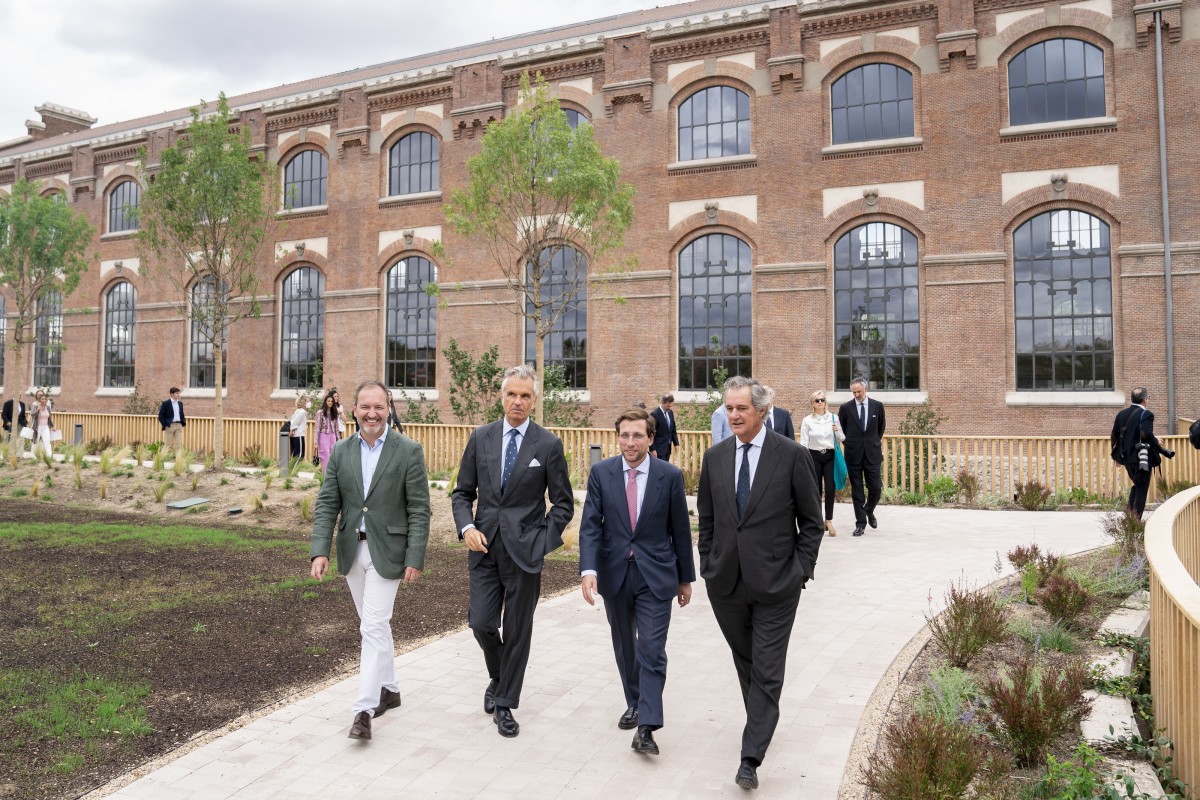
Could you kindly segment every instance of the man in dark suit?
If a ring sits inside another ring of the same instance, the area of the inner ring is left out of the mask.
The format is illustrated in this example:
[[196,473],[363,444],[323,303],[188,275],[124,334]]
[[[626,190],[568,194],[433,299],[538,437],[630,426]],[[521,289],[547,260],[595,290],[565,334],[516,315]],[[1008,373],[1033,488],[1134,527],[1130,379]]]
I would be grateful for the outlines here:
[[4,402],[0,415],[4,434],[3,439],[7,442],[13,433],[14,411],[14,405],[16,412],[15,417],[17,425],[16,431],[19,435],[20,430],[29,426],[27,416],[27,406],[17,398],[12,398]]
[[642,409],[632,408],[615,421],[622,455],[605,459],[591,469],[579,535],[581,588],[585,601],[593,605],[596,591],[603,597],[627,707],[617,726],[622,729],[638,728],[631,747],[637,752],[658,755],[660,751],[651,732],[663,727],[663,694],[667,663],[665,648],[673,598],[683,607],[690,602],[691,584],[695,579],[690,526],[682,471],[658,458],[647,458],[649,445],[656,433],[656,421]]
[[715,617],[732,652],[747,717],[742,739],[741,762],[734,781],[744,789],[758,788],[757,773],[777,725],[788,644],[802,588],[813,576],[824,527],[813,462],[806,447],[765,428],[763,421],[769,401],[764,387],[756,379],[734,376],[725,383],[725,408],[733,436],[708,450],[704,457],[697,495],[701,571]]
[[[1143,387],[1137,387],[1131,393],[1131,405],[1118,413],[1114,421],[1110,439],[1127,471],[1132,483],[1126,510],[1142,519],[1153,469],[1161,465],[1161,456],[1174,458],[1174,451],[1164,448],[1153,432],[1154,416],[1147,406],[1149,392]],[[1143,448],[1145,452],[1144,464],[1142,457]]]
[[672,409],[674,401],[673,394],[663,394],[659,406],[651,413],[654,421],[653,436],[653,441],[650,448],[650,454],[662,460],[670,460],[672,445],[679,447],[679,440],[676,429],[675,416]]
[[325,478],[317,498],[312,532],[310,556],[312,577],[321,581],[327,571],[335,522],[337,526],[337,567],[347,580],[360,621],[361,643],[359,692],[352,708],[353,717],[349,738],[371,740],[371,720],[402,704],[397,682],[391,621],[399,582],[415,582],[422,572],[430,521],[429,487],[424,456],[420,444],[387,429],[386,386],[373,380],[357,387],[354,412],[359,424],[358,435],[336,442],[326,466]]
[[852,536],[862,536],[868,523],[873,530],[878,525],[874,512],[881,494],[882,440],[886,428],[884,406],[880,402],[867,397],[866,379],[859,377],[852,381],[851,390],[854,397],[839,408],[839,425],[846,435],[843,445],[851,486],[856,525]]
[[501,736],[514,737],[520,732],[511,710],[518,707],[531,643],[533,616],[539,596],[544,555],[563,545],[562,533],[574,514],[574,500],[561,440],[529,419],[538,391],[536,372],[524,365],[506,370],[501,389],[504,418],[474,430],[463,453],[451,504],[460,539],[468,545],[469,605],[468,622],[483,652],[490,682],[484,692],[484,711],[491,714]]
[[158,412],[158,420],[163,431],[165,445],[177,451],[183,448],[183,430],[186,426],[186,419],[181,398],[181,389],[172,386],[169,392],[169,398],[163,401]]
[[764,423],[767,428],[788,438],[795,439],[795,435],[792,417],[789,411],[774,405],[775,391],[772,387],[764,386],[770,398],[770,403],[767,413],[764,418]]

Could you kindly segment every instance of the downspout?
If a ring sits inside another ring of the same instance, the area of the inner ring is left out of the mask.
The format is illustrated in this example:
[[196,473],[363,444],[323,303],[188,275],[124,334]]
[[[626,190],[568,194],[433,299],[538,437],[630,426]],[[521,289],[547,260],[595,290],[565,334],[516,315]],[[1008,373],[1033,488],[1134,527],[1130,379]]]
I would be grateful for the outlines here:
[[1161,190],[1162,226],[1163,231],[1166,320],[1166,355],[1169,431],[1174,433],[1176,424],[1174,362],[1172,272],[1172,251],[1169,214],[1168,170],[1167,161],[1162,44],[1162,17],[1160,9],[1154,12],[1157,99]]

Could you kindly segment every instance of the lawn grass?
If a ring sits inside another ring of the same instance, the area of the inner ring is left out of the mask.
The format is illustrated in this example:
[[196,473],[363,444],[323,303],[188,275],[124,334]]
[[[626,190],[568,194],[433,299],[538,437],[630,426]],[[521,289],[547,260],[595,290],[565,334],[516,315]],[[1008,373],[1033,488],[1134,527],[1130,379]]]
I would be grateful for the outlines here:
[[287,538],[276,532],[269,532],[275,535],[253,535],[248,532],[180,525],[142,526],[115,525],[108,523],[63,524],[58,523],[17,524],[0,524],[0,543],[35,540],[39,543],[56,546],[70,546],[137,543],[161,548],[180,547],[224,547],[253,549],[290,548],[299,551],[308,551],[307,539]]

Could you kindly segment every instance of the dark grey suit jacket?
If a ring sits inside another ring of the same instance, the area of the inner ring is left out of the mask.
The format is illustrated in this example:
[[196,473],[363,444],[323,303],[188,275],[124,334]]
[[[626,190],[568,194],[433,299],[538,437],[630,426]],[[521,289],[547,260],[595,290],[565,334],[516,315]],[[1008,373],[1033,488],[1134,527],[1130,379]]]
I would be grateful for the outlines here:
[[744,519],[738,518],[735,490],[736,448],[741,444],[735,435],[708,449],[704,457],[697,496],[701,573],[711,594],[728,595],[734,591],[740,569],[748,594],[758,602],[777,602],[798,596],[806,581],[813,578],[819,548],[824,534],[823,515],[811,456],[806,448],[780,434],[768,430],[754,476]]
[[[512,559],[523,571],[540,573],[545,555],[563,545],[562,533],[574,515],[574,500],[561,439],[531,421],[524,437],[506,490],[501,494],[501,480],[503,419],[477,428],[472,434],[462,456],[452,501],[455,524],[461,540],[463,529],[472,523],[490,543],[497,532],[501,534],[501,542]],[[471,550],[467,566],[474,568],[485,555]],[[552,506],[547,509],[547,495]]]

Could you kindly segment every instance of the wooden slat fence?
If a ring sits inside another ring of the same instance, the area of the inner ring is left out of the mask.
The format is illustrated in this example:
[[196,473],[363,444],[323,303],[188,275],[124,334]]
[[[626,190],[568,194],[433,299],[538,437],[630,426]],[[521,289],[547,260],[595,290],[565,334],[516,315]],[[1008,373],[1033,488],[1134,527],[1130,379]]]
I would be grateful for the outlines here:
[[1156,726],[1165,727],[1165,735],[1173,740],[1175,775],[1193,788],[1200,784],[1200,585],[1200,491],[1200,487],[1176,495],[1166,501],[1151,517],[1147,525],[1145,542],[1150,574],[1151,687]]
[[[1081,489],[1100,497],[1113,497],[1128,491],[1129,482],[1124,469],[1110,460],[1108,437],[898,436],[884,438],[883,484],[906,491],[921,492],[929,480],[942,476],[957,477],[961,469],[973,474],[980,483],[979,494],[1012,498],[1018,483],[1035,480],[1052,490]],[[75,423],[84,425],[84,441],[110,437],[117,445],[161,440],[161,431],[155,416],[55,413],[56,423],[70,441]],[[451,472],[457,465],[473,426],[406,424],[406,433],[423,445],[430,472]],[[225,418],[223,427],[225,455],[240,459],[249,447],[256,446],[265,457],[277,457],[280,419]],[[590,445],[600,445],[602,458],[619,453],[614,429],[552,428],[563,441],[572,475],[586,475]],[[1187,480],[1200,485],[1200,452],[1189,446],[1186,436],[1162,437],[1165,445],[1177,451],[1175,460],[1164,460],[1162,476],[1168,480]],[[679,431],[681,444],[671,457],[694,485],[711,438],[709,432]],[[198,451],[211,450],[214,420],[210,417],[189,418],[185,433],[185,446]],[[315,444],[315,432],[310,419],[307,441],[310,452]],[[1158,487],[1151,485],[1152,500]]]

